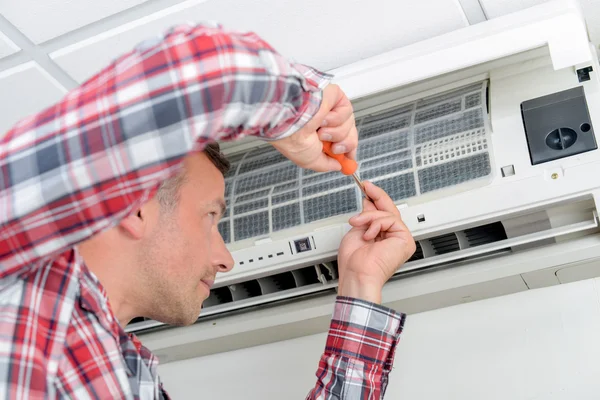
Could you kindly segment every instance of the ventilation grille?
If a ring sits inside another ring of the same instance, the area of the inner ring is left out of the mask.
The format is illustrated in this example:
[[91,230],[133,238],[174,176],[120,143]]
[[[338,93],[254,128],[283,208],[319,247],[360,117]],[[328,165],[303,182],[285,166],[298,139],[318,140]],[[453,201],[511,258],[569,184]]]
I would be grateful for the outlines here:
[[[203,304],[202,318],[208,316],[259,305],[270,303],[304,295],[334,289],[337,284],[338,274],[338,267],[336,262],[329,262],[280,273],[227,286],[212,289],[209,297]],[[504,228],[501,222],[498,222],[418,241],[416,252],[406,264],[408,266],[415,262],[426,259],[433,259],[438,256],[482,245],[501,241],[507,238]],[[127,331],[138,331],[165,325],[157,322],[140,319],[136,319],[127,327]],[[459,235],[468,239],[462,244],[458,239]],[[403,271],[401,268],[398,274],[402,275]],[[430,248],[432,251],[423,251]]]
[[449,234],[429,239],[430,242],[436,255],[441,255],[449,253],[460,250],[459,242],[455,233]]
[[501,223],[496,223],[477,227],[470,229],[464,231],[466,237],[468,241],[469,247],[474,247],[483,245],[507,239],[507,236],[504,228]]
[[[385,190],[396,202],[488,176],[491,172],[487,126],[487,109],[484,101],[487,82],[482,82],[371,115],[366,116],[357,122],[359,133],[358,159],[361,178],[371,180]],[[232,167],[226,178],[226,199],[229,211],[219,225],[219,230],[227,243],[269,235],[275,232],[339,215],[357,212],[361,203],[361,195],[351,178],[335,173],[317,173],[297,168],[269,145],[230,157]]]

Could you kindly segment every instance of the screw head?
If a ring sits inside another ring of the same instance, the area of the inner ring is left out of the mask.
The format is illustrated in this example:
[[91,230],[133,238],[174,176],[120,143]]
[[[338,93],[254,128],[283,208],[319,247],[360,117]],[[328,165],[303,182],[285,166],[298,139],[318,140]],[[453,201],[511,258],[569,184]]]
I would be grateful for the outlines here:
[[553,173],[551,176],[552,179],[554,180],[558,179],[559,176],[558,173]]

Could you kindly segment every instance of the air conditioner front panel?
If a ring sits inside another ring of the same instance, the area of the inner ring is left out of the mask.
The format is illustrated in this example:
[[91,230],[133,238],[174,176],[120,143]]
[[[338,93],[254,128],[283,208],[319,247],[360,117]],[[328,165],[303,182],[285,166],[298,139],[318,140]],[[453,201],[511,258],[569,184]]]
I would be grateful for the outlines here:
[[[490,182],[493,168],[488,116],[485,98],[488,81],[484,81],[367,116],[357,122],[360,140],[358,154],[360,177],[381,186],[396,202],[418,202],[421,196],[428,194],[438,197],[486,185]],[[297,168],[271,147],[259,147],[232,157],[232,168],[226,179],[226,198],[230,210],[218,226],[226,242],[230,243],[233,250],[250,246],[258,239],[265,237],[279,237],[303,230],[303,226],[310,224],[311,229],[332,224],[359,210],[362,195],[351,178],[337,172],[317,173]]]

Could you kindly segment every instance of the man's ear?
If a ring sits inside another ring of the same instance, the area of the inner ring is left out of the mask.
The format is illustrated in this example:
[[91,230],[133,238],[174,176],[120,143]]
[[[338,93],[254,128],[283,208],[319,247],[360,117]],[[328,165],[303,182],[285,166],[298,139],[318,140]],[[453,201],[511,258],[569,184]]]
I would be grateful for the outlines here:
[[146,227],[146,222],[143,215],[143,211],[139,208],[135,213],[131,214],[120,222],[120,227],[126,231],[132,238],[138,240],[142,238]]

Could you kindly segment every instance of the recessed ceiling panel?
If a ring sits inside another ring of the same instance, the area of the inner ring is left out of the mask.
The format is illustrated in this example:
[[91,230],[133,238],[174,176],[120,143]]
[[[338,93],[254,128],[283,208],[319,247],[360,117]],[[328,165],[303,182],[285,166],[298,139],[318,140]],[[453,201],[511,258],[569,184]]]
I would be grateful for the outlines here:
[[141,25],[132,23],[130,29],[102,33],[101,37],[58,51],[52,55],[56,62],[81,83],[106,65],[118,55],[130,50],[138,43],[163,31],[172,25],[190,21],[215,20],[231,30],[256,32],[280,52],[301,62],[324,70],[328,70],[463,27],[468,24],[464,14],[457,1],[425,0],[410,2],[391,0],[306,0],[302,1],[260,0],[249,1],[229,0],[212,0],[175,12],[166,10],[163,17]]
[[0,73],[0,137],[20,120],[32,114],[40,111],[54,103],[64,96],[65,92],[62,88],[55,83],[34,63],[31,62],[13,69]]
[[19,51],[20,49],[1,32],[0,33],[0,58],[2,58],[15,53]]
[[[476,181],[485,186],[491,173],[490,146],[488,115],[485,102],[486,82],[481,82],[364,117],[357,122],[359,133],[359,174],[362,179],[371,181],[381,187],[398,203],[444,189],[452,188],[453,193],[462,190],[456,186]],[[352,179],[337,172],[319,173],[299,169],[284,158],[269,145],[244,152],[230,157],[231,170],[226,177],[226,196],[229,212],[218,226],[227,243],[269,235],[282,230],[358,211],[362,196]]]
[[488,19],[490,19],[498,17],[515,12],[530,7],[544,3],[549,0],[480,0],[482,6]]
[[8,0],[0,2],[0,13],[34,42],[41,43],[119,12],[142,3],[148,0],[72,0],[64,1],[50,0]]

